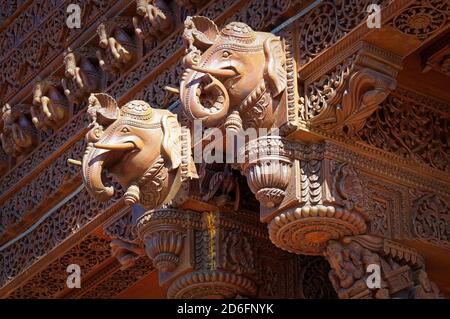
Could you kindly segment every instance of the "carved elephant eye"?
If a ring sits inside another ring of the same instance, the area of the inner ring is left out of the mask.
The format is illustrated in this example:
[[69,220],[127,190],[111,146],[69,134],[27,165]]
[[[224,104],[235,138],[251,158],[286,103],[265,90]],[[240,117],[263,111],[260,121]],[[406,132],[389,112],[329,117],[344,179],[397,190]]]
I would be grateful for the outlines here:
[[130,131],[127,127],[123,127],[121,130],[122,133],[129,133]]
[[223,51],[222,56],[223,58],[227,58],[232,54],[228,51]]

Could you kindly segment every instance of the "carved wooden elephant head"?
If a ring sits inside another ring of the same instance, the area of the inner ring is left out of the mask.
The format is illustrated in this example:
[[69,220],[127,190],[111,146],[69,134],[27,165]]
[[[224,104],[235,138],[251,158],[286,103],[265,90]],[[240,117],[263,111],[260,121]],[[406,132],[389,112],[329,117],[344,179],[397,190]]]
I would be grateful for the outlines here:
[[133,204],[138,202],[145,207],[150,209],[167,202],[174,196],[182,179],[190,173],[185,170],[183,158],[191,158],[190,154],[186,157],[183,151],[182,135],[184,131],[180,126],[175,115],[166,110],[152,108],[147,102],[135,100],[127,103],[119,108],[114,99],[106,94],[90,94],[88,111],[92,118],[91,129],[86,136],[88,144],[82,163],[83,180],[87,188],[93,196],[101,200],[107,200],[114,194],[114,187],[105,185],[103,179],[105,170],[111,173],[120,184],[126,189],[125,200],[128,204]]
[[104,77],[96,56],[96,50],[92,47],[82,47],[74,50],[68,49],[64,52],[64,59],[65,73],[61,81],[64,93],[71,103],[80,103],[92,93],[101,91],[104,85]]
[[253,31],[248,25],[238,22],[232,22],[219,31],[218,27],[206,17],[187,17],[185,24],[184,38],[187,48],[187,54],[184,61],[187,69],[183,75],[180,90],[181,100],[187,115],[190,119],[202,119],[206,127],[217,126],[223,123],[227,126],[226,119],[231,113],[238,114],[244,120],[243,127],[271,127],[273,123],[273,114],[279,103],[281,95],[285,90],[287,83],[285,64],[286,60],[283,44],[280,38],[269,33]]
[[51,129],[55,130],[60,127],[66,122],[70,115],[70,108],[68,104],[68,101],[64,95],[60,90],[59,85],[59,81],[55,78],[49,78],[42,81],[38,81],[35,85],[33,91],[33,105],[30,110],[31,112],[33,124],[39,129],[46,131],[51,128]]

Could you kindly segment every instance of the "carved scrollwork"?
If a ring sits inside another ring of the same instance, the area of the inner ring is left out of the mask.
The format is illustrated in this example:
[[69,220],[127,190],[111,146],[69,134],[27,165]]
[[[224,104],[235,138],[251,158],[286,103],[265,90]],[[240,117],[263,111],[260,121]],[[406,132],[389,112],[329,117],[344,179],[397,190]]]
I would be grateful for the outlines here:
[[[306,96],[303,110],[301,116],[309,125],[339,135],[353,136],[363,128],[366,119],[374,112],[396,86],[395,76],[397,72],[392,67],[392,63],[399,63],[398,57],[390,56],[380,50],[367,46],[367,48],[351,55],[342,62],[338,64],[330,71],[319,78],[307,84],[305,90]],[[368,52],[374,51],[376,58]],[[379,62],[384,60],[393,62]]]
[[224,239],[222,246],[222,250],[221,254],[222,258],[222,267],[239,275],[244,274],[251,274],[255,272],[255,258],[253,250],[248,238],[244,236],[236,231],[230,231]]
[[366,1],[336,1],[326,0],[321,3],[316,10],[313,10],[306,15],[300,27],[299,40],[301,56],[298,63],[302,65],[307,63],[326,49],[334,44],[364,20],[366,19],[369,13],[367,7],[371,4],[378,4],[383,5],[386,1],[379,0],[370,2]]
[[[449,136],[449,117],[445,111],[448,107],[448,103],[425,97],[407,89],[399,88],[392,93],[382,104],[380,108],[368,118],[365,126],[359,134],[360,139],[371,145],[396,154],[419,163],[423,163],[435,168],[445,171],[450,171],[450,146],[448,142],[447,136]],[[441,108],[444,112],[436,112]]]

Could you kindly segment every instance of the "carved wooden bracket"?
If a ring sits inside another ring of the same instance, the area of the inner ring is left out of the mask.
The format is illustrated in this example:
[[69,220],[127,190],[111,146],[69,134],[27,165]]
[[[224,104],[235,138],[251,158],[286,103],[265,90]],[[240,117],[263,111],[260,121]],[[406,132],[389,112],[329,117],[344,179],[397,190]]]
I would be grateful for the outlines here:
[[351,165],[338,162],[326,155],[326,144],[315,144],[307,145],[293,142],[278,136],[265,136],[252,141],[245,146],[245,162],[242,166],[243,173],[247,178],[248,184],[261,204],[260,213],[261,221],[268,223],[270,238],[275,245],[288,251],[300,254],[321,255],[328,241],[350,235],[356,235],[364,233],[367,227],[366,222],[365,206],[362,182],[356,171]]
[[89,96],[90,93],[99,92],[104,88],[105,77],[99,65],[96,55],[96,48],[92,47],[82,47],[74,50],[68,49],[64,52],[64,59],[65,73],[61,80],[65,95],[66,95],[71,103],[80,103]]
[[[440,297],[439,290],[435,284],[430,281],[424,267],[424,262],[421,256],[414,250],[396,242],[378,237],[365,235],[361,236],[346,237],[339,241],[330,241],[324,254],[331,266],[329,277],[339,297],[346,299],[386,299],[391,298],[434,299]],[[380,287],[370,289],[367,283],[369,275],[375,270],[367,267],[379,267],[381,279]]]
[[137,6],[136,11],[138,15],[133,18],[133,26],[134,26],[136,35],[147,42],[151,42],[155,40],[161,40],[175,29],[175,20],[170,8],[165,0],[136,0]]
[[71,110],[67,98],[62,92],[59,79],[55,77],[51,77],[36,83],[33,89],[33,106],[31,107],[32,123],[39,129],[46,131],[50,129],[56,130],[67,122],[71,114]]
[[400,57],[363,42],[356,49],[348,51],[346,57],[337,64],[324,66],[330,70],[318,78],[312,75],[305,79],[305,97],[302,118],[311,127],[316,128],[339,135],[354,136],[364,125],[366,119],[377,109],[379,105],[396,86],[396,76],[401,67],[401,61]]
[[116,17],[100,24],[97,30],[97,32],[99,39],[99,45],[101,49],[97,50],[96,54],[101,68],[107,73],[116,74],[126,69],[135,63],[140,53],[140,42],[135,38],[131,19],[127,17]]

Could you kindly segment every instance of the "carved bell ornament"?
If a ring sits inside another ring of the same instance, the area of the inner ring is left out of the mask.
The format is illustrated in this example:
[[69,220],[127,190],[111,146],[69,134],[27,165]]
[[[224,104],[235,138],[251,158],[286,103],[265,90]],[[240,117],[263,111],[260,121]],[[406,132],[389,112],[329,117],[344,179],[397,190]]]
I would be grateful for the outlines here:
[[31,107],[32,123],[39,129],[46,131],[50,129],[56,130],[57,129],[66,123],[70,115],[70,108],[66,97],[61,90],[58,79],[54,78],[48,78],[44,80],[36,82],[36,83],[33,89],[33,106]]
[[114,186],[104,184],[104,176],[106,172],[112,175],[117,182],[125,189],[124,200],[129,205],[138,203],[147,209],[152,209],[169,202],[174,197],[183,181],[187,178],[196,176],[190,153],[190,138],[189,131],[180,126],[175,115],[166,110],[153,108],[146,102],[137,100],[131,101],[120,107],[113,98],[105,94],[99,93],[90,95],[88,110],[91,120],[86,138],[88,143],[82,163],[82,173],[85,186],[93,196],[101,200],[108,200],[114,193]]
[[202,120],[204,126],[209,127],[220,126],[231,127],[235,130],[250,128],[271,128],[279,121],[283,121],[283,110],[286,100],[287,77],[286,66],[286,54],[282,40],[270,33],[253,31],[248,25],[240,22],[232,22],[220,30],[213,21],[201,16],[195,16],[186,18],[183,36],[186,48],[184,62],[186,69],[182,76],[180,87],[180,99],[189,120]]

